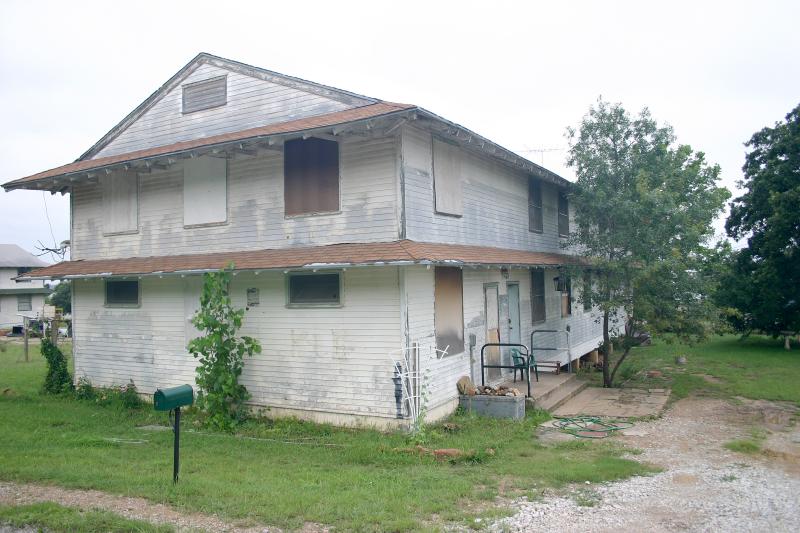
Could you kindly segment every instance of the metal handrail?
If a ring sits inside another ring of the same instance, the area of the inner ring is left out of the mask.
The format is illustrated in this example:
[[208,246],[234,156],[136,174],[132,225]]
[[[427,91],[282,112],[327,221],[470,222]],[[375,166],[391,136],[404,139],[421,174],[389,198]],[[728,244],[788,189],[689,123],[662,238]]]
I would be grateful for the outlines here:
[[559,330],[545,329],[533,330],[530,335],[530,352],[533,356],[534,350],[551,351],[560,351],[560,348],[556,347],[534,347],[533,336],[537,333],[563,333],[566,335],[567,343],[568,374],[572,372],[571,365],[571,357],[569,341],[570,329],[568,325],[565,330]]
[[514,347],[524,349],[524,356],[527,362],[526,367],[527,397],[531,397],[530,364],[531,353],[527,346],[522,344],[504,343],[487,343],[482,346],[480,354],[481,360],[481,385],[484,386],[485,382],[484,376],[485,374],[484,369],[488,368],[511,369],[515,369],[515,366],[503,365],[486,365],[484,362],[484,352],[487,347]]

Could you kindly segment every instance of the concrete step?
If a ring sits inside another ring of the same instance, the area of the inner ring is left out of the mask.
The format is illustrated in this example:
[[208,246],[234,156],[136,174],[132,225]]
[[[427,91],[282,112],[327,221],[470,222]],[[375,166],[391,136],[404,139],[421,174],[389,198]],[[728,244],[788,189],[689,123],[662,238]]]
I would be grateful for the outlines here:
[[565,382],[538,398],[534,399],[534,407],[552,412],[572,398],[587,387],[588,383],[573,376],[573,378]]

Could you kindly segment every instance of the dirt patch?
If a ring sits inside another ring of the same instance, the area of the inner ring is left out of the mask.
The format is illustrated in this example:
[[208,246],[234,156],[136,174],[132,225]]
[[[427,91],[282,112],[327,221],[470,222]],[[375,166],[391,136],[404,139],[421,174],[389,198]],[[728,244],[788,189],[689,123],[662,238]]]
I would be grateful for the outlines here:
[[[279,532],[279,529],[238,523],[227,522],[215,516],[196,513],[184,513],[166,505],[153,503],[141,498],[119,496],[92,490],[67,489],[59,487],[0,482],[0,504],[11,505],[21,505],[46,501],[53,502],[66,506],[84,509],[98,509],[112,512],[130,519],[136,519],[158,524],[170,524],[180,531],[204,531],[240,533]],[[303,531],[317,533],[328,531],[313,524],[307,524]]]
[[723,380],[714,376],[706,374],[692,374],[692,375],[700,377],[705,381],[708,383],[713,384],[719,384],[723,383]]
[[[575,494],[589,489],[588,485],[575,487],[566,494],[554,493],[539,501],[516,500],[516,515],[493,523],[490,530],[536,531],[565,530],[592,532],[629,531],[736,531],[744,529],[748,531],[795,531],[800,519],[797,496],[800,491],[800,471],[797,458],[800,454],[800,433],[797,428],[798,410],[795,405],[742,399],[732,402],[717,399],[689,398],[676,402],[660,419],[636,423],[632,432],[612,439],[641,452],[631,458],[653,464],[663,469],[661,473],[590,486],[596,499],[589,508],[576,502]],[[761,443],[762,451],[750,456],[725,449],[724,444],[737,439],[751,439]]]

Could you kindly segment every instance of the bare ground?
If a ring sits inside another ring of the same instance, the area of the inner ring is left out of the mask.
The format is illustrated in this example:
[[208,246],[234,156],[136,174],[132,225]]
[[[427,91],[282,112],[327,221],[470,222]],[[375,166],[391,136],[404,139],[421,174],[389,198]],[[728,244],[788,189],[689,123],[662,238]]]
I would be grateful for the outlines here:
[[[561,530],[595,532],[628,531],[666,532],[681,531],[797,531],[800,515],[800,434],[797,427],[798,409],[794,405],[739,399],[733,402],[715,399],[689,398],[678,402],[659,420],[638,423],[628,436],[614,437],[632,449],[642,450],[634,459],[651,463],[663,469],[661,473],[608,484],[577,486],[534,502],[519,500],[513,504],[514,515],[490,525],[493,531],[542,531]],[[754,439],[762,443],[762,451],[750,456],[724,449],[724,444],[736,439]]]
[[11,505],[21,505],[46,501],[83,509],[96,509],[109,511],[128,518],[142,520],[156,524],[171,524],[179,531],[208,531],[237,533],[274,532],[281,530],[227,522],[215,516],[184,512],[163,504],[156,504],[141,498],[119,496],[92,490],[67,489],[54,486],[0,482],[0,504]]

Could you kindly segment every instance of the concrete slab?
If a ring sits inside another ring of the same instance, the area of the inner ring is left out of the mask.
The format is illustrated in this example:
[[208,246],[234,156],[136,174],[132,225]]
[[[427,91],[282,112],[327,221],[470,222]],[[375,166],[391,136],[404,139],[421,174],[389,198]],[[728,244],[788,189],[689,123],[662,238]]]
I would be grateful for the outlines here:
[[584,390],[553,412],[554,416],[570,416],[585,415],[622,418],[636,418],[658,415],[666,404],[669,397],[669,389],[655,389],[651,390],[635,389],[612,389],[591,387]]

